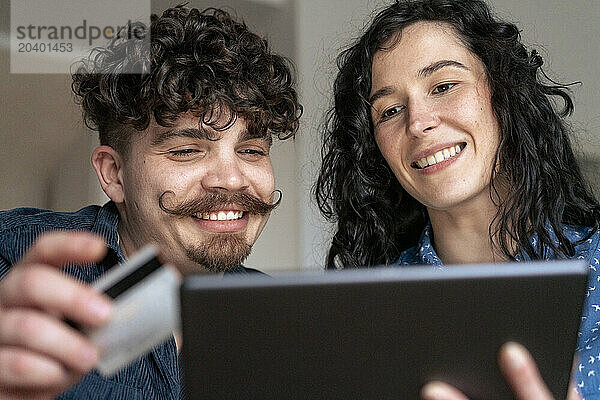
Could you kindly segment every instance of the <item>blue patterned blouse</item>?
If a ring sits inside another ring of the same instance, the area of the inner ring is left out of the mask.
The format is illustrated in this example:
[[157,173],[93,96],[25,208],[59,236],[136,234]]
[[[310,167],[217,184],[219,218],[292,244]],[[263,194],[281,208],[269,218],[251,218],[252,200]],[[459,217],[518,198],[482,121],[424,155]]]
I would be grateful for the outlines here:
[[[578,363],[574,372],[574,377],[578,390],[585,400],[600,400],[600,262],[600,232],[597,231],[584,242],[576,246],[574,258],[586,260],[589,268],[588,288],[582,314],[582,320],[578,334],[578,343],[576,352]],[[437,269],[445,268],[432,246],[432,227],[429,223],[424,230],[417,245],[402,252],[396,263],[402,266],[419,264],[424,265],[430,265]],[[578,241],[588,236],[593,228],[567,225],[563,227],[565,236],[572,242]],[[539,248],[537,235],[532,235],[531,243],[537,253]],[[517,261],[527,261],[531,259],[523,252],[515,257]],[[552,252],[548,251],[545,258],[549,260],[556,258]],[[556,237],[550,226],[548,230],[550,237]]]

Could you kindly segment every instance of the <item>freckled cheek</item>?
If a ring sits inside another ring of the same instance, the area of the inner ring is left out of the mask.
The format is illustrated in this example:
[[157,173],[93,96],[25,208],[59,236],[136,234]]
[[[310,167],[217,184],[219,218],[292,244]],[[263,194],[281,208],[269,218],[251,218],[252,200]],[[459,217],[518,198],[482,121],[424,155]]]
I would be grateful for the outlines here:
[[377,146],[387,163],[397,176],[402,167],[411,164],[406,153],[407,151],[408,143],[403,143],[401,136],[388,133],[381,132],[376,139]]
[[498,124],[494,114],[490,107],[486,108],[484,104],[481,109],[477,123],[475,124],[477,139],[482,150],[494,153],[499,145],[500,133]]
[[462,121],[462,123],[475,124],[480,120],[482,113],[482,107],[481,103],[470,96],[465,95],[459,97],[454,101],[449,104],[447,104],[444,110],[444,114],[447,115],[456,121]]
[[459,126],[472,136],[476,148],[485,146],[486,147],[492,145],[498,141],[498,126],[491,106],[485,97],[474,95],[472,96],[463,96],[446,109],[446,115]]

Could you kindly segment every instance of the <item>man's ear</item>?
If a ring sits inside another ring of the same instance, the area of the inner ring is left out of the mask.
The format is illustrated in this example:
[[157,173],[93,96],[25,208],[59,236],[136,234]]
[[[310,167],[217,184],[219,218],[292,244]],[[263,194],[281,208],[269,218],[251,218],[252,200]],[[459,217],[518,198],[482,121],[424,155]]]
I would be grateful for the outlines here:
[[103,190],[110,199],[116,203],[122,203],[124,200],[123,177],[123,160],[120,154],[110,146],[103,145],[96,148],[92,154],[91,161]]

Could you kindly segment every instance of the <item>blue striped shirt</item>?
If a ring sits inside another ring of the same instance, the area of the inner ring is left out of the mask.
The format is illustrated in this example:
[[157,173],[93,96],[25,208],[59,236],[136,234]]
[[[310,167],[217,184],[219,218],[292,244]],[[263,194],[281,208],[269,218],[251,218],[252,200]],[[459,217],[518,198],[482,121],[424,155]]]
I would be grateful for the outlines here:
[[[66,266],[65,271],[81,281],[92,282],[113,265],[124,260],[124,255],[118,243],[117,227],[119,218],[115,203],[109,202],[103,206],[89,206],[72,213],[26,208],[4,211],[0,211],[0,280],[8,273],[12,265],[18,262],[40,233],[52,230],[73,230],[90,231],[104,237],[109,250],[106,258],[99,264],[83,266]],[[56,398],[62,400],[70,399],[89,400],[97,399],[126,400],[145,400],[154,399],[167,400],[183,398],[183,388],[174,338],[166,341],[110,378],[106,378],[94,371],[89,373],[77,384]],[[229,271],[233,273],[248,273],[257,271],[240,266]]]

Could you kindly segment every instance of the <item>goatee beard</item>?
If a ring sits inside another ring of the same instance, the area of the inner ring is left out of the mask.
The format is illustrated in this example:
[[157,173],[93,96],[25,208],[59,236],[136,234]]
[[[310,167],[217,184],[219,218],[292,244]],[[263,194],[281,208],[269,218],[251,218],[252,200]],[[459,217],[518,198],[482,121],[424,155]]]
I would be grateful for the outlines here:
[[238,234],[213,234],[206,240],[193,247],[186,248],[186,254],[189,259],[205,268],[208,271],[212,273],[222,273],[241,265],[251,252],[252,245],[248,244],[243,236]]

